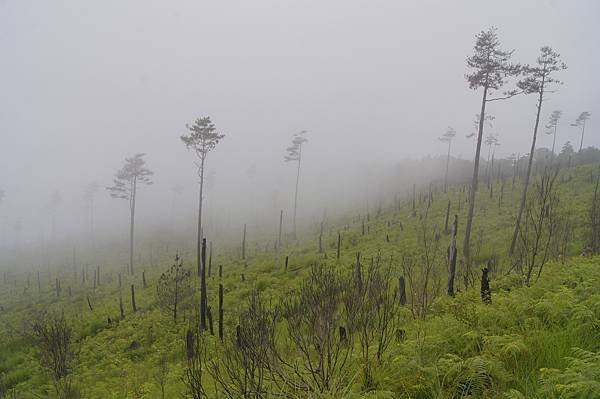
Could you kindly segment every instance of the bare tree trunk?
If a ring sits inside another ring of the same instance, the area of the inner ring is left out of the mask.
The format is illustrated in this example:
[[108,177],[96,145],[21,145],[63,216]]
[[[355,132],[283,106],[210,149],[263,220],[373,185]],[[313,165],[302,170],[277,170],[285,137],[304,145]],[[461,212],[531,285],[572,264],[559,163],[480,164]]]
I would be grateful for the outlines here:
[[295,188],[294,206],[293,221],[293,239],[295,240],[297,237],[297,204],[298,192],[299,180],[301,161],[301,145],[299,149],[298,161],[297,172],[297,176]]
[[211,240],[209,243],[209,252],[208,271],[208,276],[210,279],[212,272],[212,264],[213,244]]
[[478,179],[479,165],[483,133],[484,128],[485,112],[488,88],[484,86],[481,108],[478,132],[478,135],[474,165],[473,175],[470,187],[467,220],[465,230],[465,235],[463,245],[463,252],[466,263],[468,269],[470,266],[470,239],[473,220],[474,216],[475,200],[478,183]]
[[454,283],[456,270],[457,252],[457,248],[456,243],[457,239],[458,217],[456,214],[453,225],[452,239],[448,254],[448,296],[454,296]]
[[134,313],[135,311],[136,313],[137,309],[135,298],[135,289],[133,284],[131,284],[131,293],[132,309]]
[[136,197],[136,193],[137,177],[133,178],[131,199],[130,208],[130,259],[129,263],[130,273],[132,276],[134,273],[134,265],[133,261],[134,255],[134,227],[135,213]]
[[324,225],[324,221],[321,221],[320,226],[319,243],[319,253],[321,253],[323,252],[322,243],[323,233]]
[[580,147],[579,152],[581,152],[583,147],[583,142],[584,138],[585,128],[586,120],[584,120],[583,123],[581,136]]
[[203,267],[201,255],[203,234],[202,229],[202,214],[203,192],[204,157],[201,161],[200,172],[200,184],[199,193],[198,214],[197,237],[197,268],[198,276],[201,277],[201,271]]
[[278,249],[281,247],[282,237],[282,231],[283,213],[283,209],[280,210],[279,226],[278,243],[277,245]]
[[523,212],[525,207],[527,196],[528,187],[530,179],[534,155],[540,116],[542,106],[544,90],[544,78],[542,78],[541,87],[538,100],[536,118],[534,127],[533,136],[529,157],[527,171],[525,177],[524,185],[519,209],[517,217],[509,251],[509,255],[513,254],[516,244]]
[[449,216],[451,204],[451,202],[449,199],[448,202],[445,219],[445,226],[444,230],[445,234],[448,234],[449,230],[448,231]]
[[206,258],[206,239],[203,237],[201,245],[201,264],[202,266],[200,278],[201,279],[200,296],[200,326],[201,330],[206,330],[207,326],[206,322],[207,310],[207,296],[206,275],[206,271],[204,267],[204,263]]
[[449,165],[451,146],[451,136],[449,141],[448,139],[448,148],[447,157],[445,174],[444,183],[444,192],[447,192],[448,186],[448,181]]

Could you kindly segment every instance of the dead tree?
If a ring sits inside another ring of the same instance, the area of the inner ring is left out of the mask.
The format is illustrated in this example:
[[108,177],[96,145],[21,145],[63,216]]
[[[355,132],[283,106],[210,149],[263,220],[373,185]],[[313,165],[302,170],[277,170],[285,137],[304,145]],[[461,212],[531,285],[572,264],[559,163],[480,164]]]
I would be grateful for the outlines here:
[[275,339],[275,313],[268,309],[257,292],[253,292],[250,296],[245,309],[241,312],[235,333],[228,336],[218,356],[209,361],[208,372],[216,383],[218,392],[231,399],[244,398],[267,398],[269,393],[273,388],[267,386],[268,379],[276,377],[274,365]]
[[309,276],[302,282],[298,291],[286,297],[282,305],[283,317],[286,326],[285,330],[291,346],[298,355],[298,361],[285,359],[278,355],[278,361],[288,372],[287,384],[311,392],[320,393],[327,392],[335,397],[349,382],[346,380],[352,345],[341,340],[338,335],[338,329],[348,318],[343,306],[344,290],[343,279],[329,267],[312,265]]
[[489,280],[489,271],[488,267],[486,267],[482,269],[481,287],[480,292],[481,290],[481,297],[484,303],[491,303],[492,299],[491,298],[491,290]]
[[42,318],[33,324],[33,336],[39,350],[39,360],[42,367],[49,372],[52,378],[54,386],[59,397],[69,398],[76,393],[72,385],[71,376],[72,368],[75,357],[75,353],[73,347],[73,332],[65,318],[63,313],[59,315],[46,315]]
[[186,388],[186,393],[194,399],[202,399],[209,398],[203,384],[203,379],[204,365],[203,360],[205,357],[206,345],[201,333],[196,329],[192,330],[188,329],[185,336],[185,343],[186,363],[183,372],[182,381]]
[[135,289],[133,284],[131,284],[131,299],[132,309],[134,313],[138,310],[137,309],[135,298]]
[[454,283],[456,270],[457,252],[457,247],[456,243],[457,239],[458,215],[455,215],[453,226],[451,243],[448,250],[448,296],[454,296]]
[[530,285],[533,274],[536,270],[536,281],[540,277],[544,266],[553,254],[557,252],[553,246],[555,242],[552,238],[559,233],[560,223],[558,209],[559,198],[555,188],[555,183],[558,173],[558,169],[552,168],[546,170],[536,183],[533,194],[526,205],[525,214],[525,219],[521,225],[519,235],[519,239],[515,254],[515,264],[524,276],[526,285]]

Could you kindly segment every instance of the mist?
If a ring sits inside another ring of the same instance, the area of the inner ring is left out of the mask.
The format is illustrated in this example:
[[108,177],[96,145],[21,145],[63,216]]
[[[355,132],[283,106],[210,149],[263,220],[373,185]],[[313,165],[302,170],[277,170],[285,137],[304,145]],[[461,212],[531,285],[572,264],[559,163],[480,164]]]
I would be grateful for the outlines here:
[[[139,189],[136,229],[142,234],[159,231],[180,234],[192,245],[197,214],[198,178],[193,155],[180,140],[188,125],[200,116],[210,116],[224,138],[207,159],[204,215],[207,233],[236,238],[244,223],[275,231],[281,209],[285,214],[285,227],[289,230],[296,169],[283,158],[294,133],[307,129],[300,182],[298,216],[305,229],[324,215],[372,209],[386,195],[409,192],[412,183],[424,184],[444,170],[410,170],[397,167],[404,160],[443,156],[447,146],[437,139],[449,125],[458,131],[452,154],[456,159],[473,160],[475,141],[468,139],[481,98],[465,81],[465,58],[471,53],[475,33],[496,25],[505,48],[515,49],[514,61],[533,64],[541,46],[552,45],[570,67],[559,76],[566,83],[545,102],[545,110],[562,109],[564,118],[557,143],[578,141],[578,131],[568,126],[583,109],[600,115],[600,50],[598,20],[600,6],[596,1],[462,2],[427,1],[416,3],[373,1],[290,2],[272,1],[239,2],[150,1],[52,2],[0,1],[0,47],[2,55],[0,82],[0,187],[6,194],[0,205],[0,247],[5,252],[85,241],[90,231],[90,209],[82,194],[92,181],[100,186],[94,202],[96,240],[119,241],[128,235],[128,202],[110,198],[106,190],[125,158],[143,152],[154,184]],[[531,96],[519,96],[509,102],[492,103],[487,111],[496,117],[490,131],[499,137],[498,158],[528,151],[536,102]],[[600,145],[592,119],[586,134],[586,145]],[[538,147],[549,147],[552,139],[542,134]]]

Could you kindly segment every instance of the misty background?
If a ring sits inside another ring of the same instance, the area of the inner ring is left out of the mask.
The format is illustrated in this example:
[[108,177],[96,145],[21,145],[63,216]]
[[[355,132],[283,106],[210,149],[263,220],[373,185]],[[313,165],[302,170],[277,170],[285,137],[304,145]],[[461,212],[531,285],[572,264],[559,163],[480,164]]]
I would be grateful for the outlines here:
[[[26,251],[27,246],[83,241],[89,231],[90,206],[83,198],[86,187],[94,181],[100,186],[94,202],[95,236],[118,240],[128,235],[128,201],[111,199],[105,189],[126,157],[145,152],[147,165],[154,173],[152,186],[141,187],[138,193],[136,231],[180,232],[193,244],[197,212],[198,180],[193,156],[179,139],[196,117],[209,116],[225,138],[207,158],[204,218],[207,234],[240,231],[242,223],[275,225],[282,208],[289,227],[296,167],[283,161],[293,133],[307,129],[309,142],[304,145],[298,211],[306,223],[348,209],[374,207],[384,194],[408,192],[408,184],[443,175],[443,169],[415,171],[398,167],[403,160],[446,154],[447,145],[437,139],[451,126],[458,132],[451,151],[456,158],[472,160],[476,141],[464,137],[473,132],[473,123],[482,95],[467,88],[465,58],[472,53],[475,33],[496,25],[504,48],[515,49],[513,61],[533,64],[541,46],[549,45],[559,52],[569,68],[557,76],[566,83],[544,105],[543,125],[554,108],[564,111],[558,130],[557,149],[569,139],[577,150],[580,131],[568,125],[583,111],[590,111],[584,146],[600,144],[595,128],[600,102],[600,4],[596,1],[437,1],[403,2],[381,1],[101,1],[0,1],[0,188],[6,192],[0,206],[0,249]],[[487,133],[495,133],[501,144],[496,150],[496,158],[529,151],[536,102],[534,96],[519,96],[509,101],[489,103],[488,110],[496,118]],[[551,147],[551,136],[539,135],[538,147]]]

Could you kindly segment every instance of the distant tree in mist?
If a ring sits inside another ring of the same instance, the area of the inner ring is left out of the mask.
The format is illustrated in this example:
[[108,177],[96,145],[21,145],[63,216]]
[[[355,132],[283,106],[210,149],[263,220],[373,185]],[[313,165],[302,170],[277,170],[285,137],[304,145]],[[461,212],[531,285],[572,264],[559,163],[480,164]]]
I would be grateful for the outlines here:
[[304,130],[294,134],[292,140],[292,144],[286,150],[287,154],[285,157],[285,162],[297,162],[297,172],[295,190],[294,200],[293,219],[293,238],[296,239],[297,231],[297,209],[298,189],[299,183],[300,171],[302,152],[302,147],[303,143],[307,142],[308,140],[305,136],[307,132]]
[[133,157],[125,159],[125,165],[117,172],[113,181],[114,186],[106,187],[112,198],[124,199],[129,201],[130,213],[130,253],[129,270],[131,274],[135,273],[133,260],[134,252],[134,232],[135,212],[137,188],[138,184],[152,184],[150,177],[154,173],[145,167],[144,153],[137,153]]
[[99,189],[97,182],[93,182],[88,185],[84,191],[83,198],[87,205],[88,205],[90,214],[89,213],[90,232],[93,243],[94,233],[94,203],[95,197]]
[[557,131],[557,127],[562,114],[562,111],[558,110],[554,110],[551,114],[549,118],[548,124],[546,126],[546,130],[547,128],[546,134],[554,136],[553,137],[552,147],[551,151],[554,156],[555,151],[555,147]]
[[574,123],[570,125],[576,127],[581,127],[581,135],[579,152],[581,152],[583,147],[583,143],[585,130],[586,122],[590,117],[592,115],[588,112],[584,110],[579,116]]
[[477,188],[481,147],[483,139],[484,123],[486,119],[486,106],[488,102],[507,99],[517,94],[516,90],[506,92],[500,97],[491,98],[493,91],[501,89],[506,83],[507,79],[520,73],[521,67],[510,62],[513,51],[505,51],[501,49],[501,45],[495,28],[491,28],[476,35],[476,41],[473,55],[467,58],[467,67],[472,71],[465,76],[469,83],[469,87],[474,90],[483,89],[477,136],[477,141],[472,180],[470,185],[468,210],[463,247],[464,256],[469,266],[470,262],[470,241],[475,205],[475,199]]
[[452,127],[448,127],[446,131],[439,139],[440,141],[448,143],[448,145],[446,165],[444,181],[444,191],[447,191],[448,182],[449,164],[451,148],[452,141],[456,135],[456,131]]
[[199,186],[198,218],[197,231],[197,261],[198,275],[201,276],[201,270],[204,266],[202,263],[201,255],[203,232],[202,227],[202,215],[203,193],[205,166],[207,156],[210,151],[214,149],[221,139],[226,136],[219,133],[209,117],[202,117],[195,120],[193,125],[185,124],[190,134],[179,136],[188,149],[194,152],[199,162],[194,162],[197,168],[197,172],[200,179]]
[[570,141],[567,141],[562,147],[560,155],[563,157],[568,157],[572,156],[575,152],[573,147]]
[[[486,178],[489,181],[490,174],[492,174],[494,170],[489,170],[493,168],[493,152],[495,153],[495,147],[499,145],[499,141],[496,135],[490,133],[486,138],[484,143],[488,146],[488,151],[486,168],[485,172]],[[491,168],[490,165],[490,158],[492,161]]]
[[538,98],[536,107],[537,109],[531,146],[521,199],[509,252],[512,256],[515,248],[520,230],[520,225],[527,198],[527,195],[535,151],[539,122],[545,95],[549,92],[549,86],[555,84],[561,84],[563,83],[552,76],[555,72],[566,69],[566,65],[560,60],[560,55],[549,46],[545,46],[540,49],[540,54],[536,61],[536,65],[531,66],[529,65],[523,67],[524,78],[518,82],[517,86],[524,94],[536,94]]
[[1,189],[0,190],[0,202],[1,204],[5,196],[5,191]]

